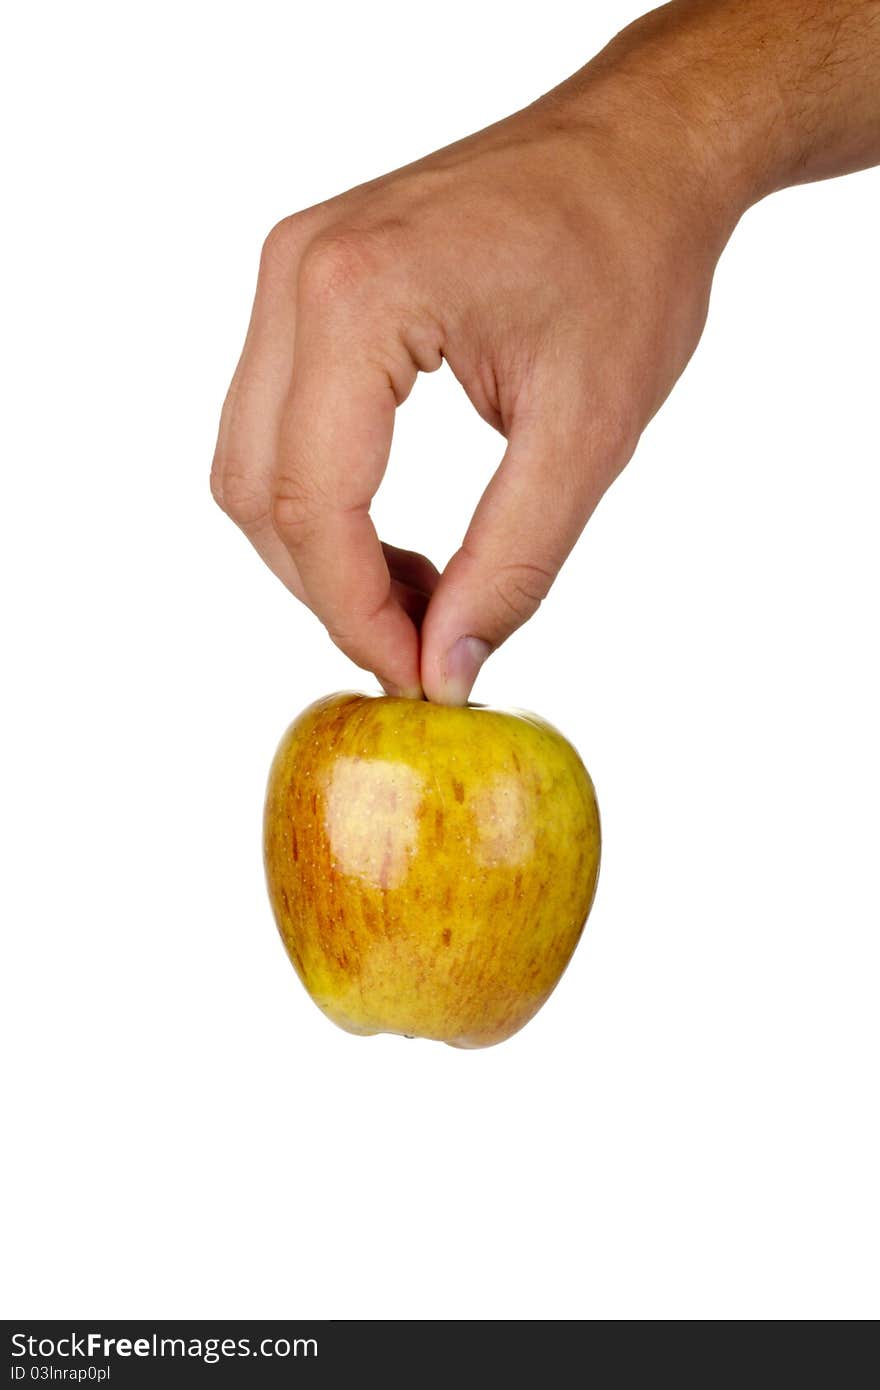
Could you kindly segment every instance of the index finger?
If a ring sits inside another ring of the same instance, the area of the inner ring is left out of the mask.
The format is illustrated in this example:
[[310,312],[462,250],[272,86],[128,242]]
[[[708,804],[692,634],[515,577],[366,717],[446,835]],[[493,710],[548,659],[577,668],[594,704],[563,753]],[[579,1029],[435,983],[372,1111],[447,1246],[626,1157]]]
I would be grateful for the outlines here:
[[294,561],[308,601],[338,646],[357,664],[375,672],[386,689],[413,697],[421,696],[418,631],[393,588],[386,558],[369,514],[370,503],[386,470],[397,402],[413,382],[401,386],[399,375],[415,377],[415,365],[396,360],[390,372],[382,363],[382,353],[359,305],[349,305],[345,313],[307,299],[298,313],[292,388],[280,429],[273,511],[274,527]]

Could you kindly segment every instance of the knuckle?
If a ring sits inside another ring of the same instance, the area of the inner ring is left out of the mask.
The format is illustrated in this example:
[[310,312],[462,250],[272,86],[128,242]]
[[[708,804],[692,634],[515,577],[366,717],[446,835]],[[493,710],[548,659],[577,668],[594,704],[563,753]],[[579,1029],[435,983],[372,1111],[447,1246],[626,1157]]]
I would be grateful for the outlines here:
[[512,617],[518,627],[532,617],[546,596],[553,581],[553,574],[541,566],[523,563],[506,565],[494,576],[494,590],[496,598],[506,617]]
[[221,470],[215,457],[211,470],[209,483],[211,494],[215,502],[221,510],[225,510]]
[[346,630],[337,624],[331,624],[326,626],[327,635],[335,647],[347,655],[352,650],[353,642],[351,634]]
[[308,233],[308,218],[301,212],[283,218],[271,228],[264,240],[261,257],[261,269],[271,271],[279,267],[285,271],[289,271],[291,263],[297,259]]
[[240,466],[215,463],[211,476],[211,489],[214,499],[228,517],[244,529],[257,526],[267,518],[269,511],[269,500],[264,486],[250,470]]
[[359,621],[341,620],[337,613],[332,616],[324,615],[325,630],[331,642],[353,662],[364,669],[371,669],[375,656],[365,639],[363,626]]
[[306,543],[314,534],[321,510],[319,502],[311,490],[305,488],[296,480],[288,477],[280,480],[277,484],[271,507],[273,525],[278,535],[293,549]]
[[349,229],[336,229],[315,237],[304,251],[300,267],[300,292],[308,300],[324,305],[346,295],[368,283],[375,270],[375,258],[368,237],[360,231]]

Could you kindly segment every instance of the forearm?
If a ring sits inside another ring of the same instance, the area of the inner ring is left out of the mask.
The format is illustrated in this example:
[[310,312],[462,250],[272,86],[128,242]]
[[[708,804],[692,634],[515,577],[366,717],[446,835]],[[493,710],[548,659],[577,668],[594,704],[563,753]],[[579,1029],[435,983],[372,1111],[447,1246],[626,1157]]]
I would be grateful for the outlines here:
[[733,218],[768,193],[793,184],[835,176],[880,163],[880,0],[676,0],[640,18],[615,38],[597,58],[545,100],[584,112],[590,121],[597,109],[649,142],[674,142],[692,164],[695,173],[717,188]]

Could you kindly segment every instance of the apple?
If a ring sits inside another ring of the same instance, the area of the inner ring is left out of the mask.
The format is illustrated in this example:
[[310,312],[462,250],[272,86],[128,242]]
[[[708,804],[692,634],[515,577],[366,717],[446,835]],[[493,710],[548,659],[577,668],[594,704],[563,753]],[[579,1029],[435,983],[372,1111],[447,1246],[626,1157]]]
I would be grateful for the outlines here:
[[272,908],[288,954],[309,994],[331,1020],[350,1033],[385,1032],[436,1039],[464,1049],[492,1045],[510,1037],[536,1013],[558,982],[578,942],[594,897],[600,858],[600,819],[591,778],[573,747],[551,726],[533,715],[475,706],[456,708],[415,700],[341,692],[313,704],[287,729],[274,758],[268,783],[264,831],[265,864]]

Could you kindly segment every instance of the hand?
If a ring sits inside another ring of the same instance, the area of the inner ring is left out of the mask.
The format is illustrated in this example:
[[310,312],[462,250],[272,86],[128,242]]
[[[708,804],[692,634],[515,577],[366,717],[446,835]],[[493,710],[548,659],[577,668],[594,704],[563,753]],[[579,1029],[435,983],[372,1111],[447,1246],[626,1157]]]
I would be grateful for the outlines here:
[[[453,703],[466,700],[482,658],[534,613],[605,488],[626,463],[642,430],[686,363],[702,329],[719,237],[708,233],[692,178],[657,178],[657,148],[641,148],[605,129],[578,129],[548,106],[537,108],[424,161],[281,222],[266,239],[247,342],[224,408],[214,471],[215,495],[281,580],[322,619],[335,643],[391,690]],[[507,451],[442,579],[424,557],[380,546],[368,510],[387,463],[395,408],[410,392],[418,372],[435,370],[445,358],[480,415],[507,437]]]
[[[705,100],[681,75],[683,44],[706,44],[704,18],[726,8],[698,3],[667,7],[695,17],[694,31],[669,43],[665,10],[632,27],[582,73],[529,109],[427,159],[282,221],[265,241],[249,334],[223,412],[212,478],[215,496],[283,582],[322,619],[331,637],[357,664],[374,671],[389,692],[464,703],[483,659],[534,613],[602,494],[632,454],[642,429],[668,394],[700,338],[716,261],[740,213],[773,176],[742,158],[714,108],[726,89],[720,78]],[[396,407],[406,398],[419,371],[434,371],[445,358],[479,414],[508,440],[504,457],[442,578],[426,558],[379,543],[368,509],[386,468]]]

